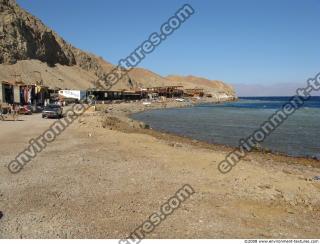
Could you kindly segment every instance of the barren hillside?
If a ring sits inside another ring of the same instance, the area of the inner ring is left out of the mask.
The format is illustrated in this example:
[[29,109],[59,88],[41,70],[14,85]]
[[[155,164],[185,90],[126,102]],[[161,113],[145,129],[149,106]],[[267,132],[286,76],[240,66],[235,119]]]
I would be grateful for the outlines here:
[[[98,80],[103,81],[107,75],[115,66],[99,57],[76,48],[67,42],[56,33],[44,25],[40,20],[18,6],[15,0],[0,0],[0,81],[7,80],[21,80],[26,83],[33,83],[42,79],[44,84],[53,87],[75,89],[83,89],[95,87]],[[222,82],[213,82],[200,78],[193,79],[175,76],[168,79],[154,73],[146,69],[136,68],[122,78],[112,89],[134,89],[148,87],[171,85],[181,85],[192,88],[195,86],[224,91],[233,93],[232,88],[226,85]]]

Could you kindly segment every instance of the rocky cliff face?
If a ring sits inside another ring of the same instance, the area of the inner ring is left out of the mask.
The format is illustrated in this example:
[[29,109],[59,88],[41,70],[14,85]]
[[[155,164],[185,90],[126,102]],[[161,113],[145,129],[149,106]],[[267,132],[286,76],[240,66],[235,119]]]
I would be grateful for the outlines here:
[[76,60],[72,51],[72,47],[51,30],[44,25],[40,20],[29,14],[18,6],[13,0],[0,0],[0,58],[0,62],[6,64],[15,64],[18,60],[35,59],[48,63],[49,65],[53,65],[57,63],[64,65],[72,65],[76,64]]
[[113,67],[112,65],[91,54],[82,51],[74,47],[61,38],[60,36],[46,26],[38,19],[19,7],[14,0],[0,0],[0,63],[5,64],[15,64],[20,60],[39,60],[53,67],[57,64],[71,66],[76,65],[89,72],[93,73],[98,77],[103,77],[103,75],[109,72]]
[[[64,40],[52,30],[44,25],[40,20],[18,6],[15,0],[0,0],[0,79],[3,80],[11,79],[18,76],[25,82],[33,82],[37,79],[42,79],[46,85],[74,89],[83,89],[93,87],[101,84],[107,75],[115,66],[96,56],[85,52],[72,46]],[[138,68],[132,70],[119,81],[112,89],[134,89],[146,87],[173,85],[195,86],[200,85],[211,89],[215,89],[210,82],[207,84],[197,84],[197,80],[201,83],[201,79],[193,79],[191,83],[190,78],[174,77],[165,78],[148,70]],[[219,89],[227,89],[229,94],[232,89],[227,86],[223,87],[223,82]],[[35,77],[37,73],[40,77]]]

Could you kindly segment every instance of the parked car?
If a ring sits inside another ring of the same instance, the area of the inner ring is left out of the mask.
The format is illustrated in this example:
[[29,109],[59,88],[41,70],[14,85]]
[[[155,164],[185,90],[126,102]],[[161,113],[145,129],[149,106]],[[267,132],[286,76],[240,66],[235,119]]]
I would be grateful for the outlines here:
[[19,109],[18,113],[22,115],[32,115],[32,107],[29,105],[23,105],[25,106],[21,106]]
[[45,107],[44,108],[42,112],[42,118],[62,118],[63,116],[63,109],[60,105],[56,105],[52,104],[53,105],[48,105]]
[[33,107],[33,112],[36,113],[41,113],[43,111],[44,107],[45,106],[39,105],[37,105]]

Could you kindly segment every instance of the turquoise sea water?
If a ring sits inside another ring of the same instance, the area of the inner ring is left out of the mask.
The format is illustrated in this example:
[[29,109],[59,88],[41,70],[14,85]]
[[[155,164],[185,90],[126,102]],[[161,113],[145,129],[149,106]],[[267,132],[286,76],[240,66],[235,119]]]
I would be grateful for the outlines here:
[[[223,144],[231,146],[238,146],[240,139],[246,138],[252,134],[273,112],[282,107],[289,97],[261,97],[259,98],[242,98],[236,102],[220,104],[210,104],[200,105],[189,108],[170,109],[154,110],[132,115],[132,118],[143,121],[151,126],[152,128],[160,131],[173,133],[189,137],[195,139],[217,144]],[[313,97],[302,107],[293,114],[264,141],[261,143],[262,147],[273,151],[287,154],[293,156],[303,156],[320,158],[320,97]]]

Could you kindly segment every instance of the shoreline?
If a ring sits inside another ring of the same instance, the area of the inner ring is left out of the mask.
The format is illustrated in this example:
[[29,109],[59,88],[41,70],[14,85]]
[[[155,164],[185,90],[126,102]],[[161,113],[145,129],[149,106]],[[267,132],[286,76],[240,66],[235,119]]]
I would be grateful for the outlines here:
[[[7,164],[30,140],[49,127],[53,120],[39,120],[39,115],[25,116],[23,121],[12,123],[0,123],[3,141],[0,148],[2,159],[0,191],[1,209],[4,215],[0,222],[0,236],[8,238],[100,238],[124,239],[178,189],[185,184],[192,186],[196,193],[189,199],[155,231],[147,238],[267,238],[319,238],[320,181],[314,178],[320,175],[320,169],[312,166],[313,161],[259,153],[249,153],[229,174],[221,174],[217,168],[218,163],[223,160],[230,148],[206,143],[149,129],[144,123],[130,119],[128,114],[148,109],[163,108],[164,104],[156,104],[146,109],[141,103],[101,105],[98,113],[91,108],[79,118],[40,154],[36,157],[18,174],[13,176],[7,169]],[[170,102],[165,107],[181,107],[187,104]],[[280,231],[279,224],[283,227]]]
[[[145,112],[151,110],[155,110],[177,108],[183,108],[192,107],[196,105],[207,104],[230,102],[234,101],[227,101],[219,102],[206,99],[208,100],[191,103],[185,102],[177,102],[173,100],[169,100],[163,104],[159,104],[155,103],[147,107],[141,104],[141,102],[98,105],[98,111],[103,112],[103,107],[113,106],[111,110],[112,112],[108,111],[107,117],[114,116],[124,123],[119,127],[115,126],[115,129],[127,133],[140,133],[149,135],[161,140],[169,142],[181,143],[188,144],[195,147],[228,153],[237,148],[229,145],[214,143],[210,143],[205,141],[194,139],[193,138],[169,132],[158,130],[151,128],[147,125],[148,128],[142,128],[140,127],[146,124],[142,121],[131,118],[131,115]],[[261,150],[254,150],[248,153],[248,154],[243,160],[250,155],[263,158],[267,160],[276,160],[288,164],[292,164],[292,163],[320,168],[320,160],[306,156],[293,156],[280,152],[265,151]],[[140,126],[132,126],[132,122]],[[125,108],[121,108],[121,104],[125,106]],[[120,109],[116,107],[120,105]]]

